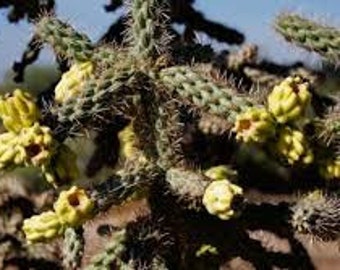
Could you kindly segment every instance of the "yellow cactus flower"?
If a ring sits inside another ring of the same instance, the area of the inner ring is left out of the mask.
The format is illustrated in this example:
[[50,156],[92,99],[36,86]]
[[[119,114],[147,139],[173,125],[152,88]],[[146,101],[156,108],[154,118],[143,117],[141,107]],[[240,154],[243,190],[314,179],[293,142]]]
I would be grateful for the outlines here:
[[303,81],[301,77],[295,76],[297,77],[289,77],[284,80],[278,85],[275,86],[273,90],[268,97],[268,109],[274,116],[279,123],[284,123],[295,120],[305,116],[307,109],[310,105],[311,99],[311,94],[309,91],[309,84]]
[[120,142],[120,156],[128,159],[129,158],[133,157],[137,151],[139,151],[138,147],[137,146],[137,137],[133,129],[133,124],[131,121],[131,123],[118,133],[118,138]]
[[330,159],[323,163],[320,169],[320,172],[323,177],[327,180],[335,179],[339,179],[340,177],[340,159],[338,158],[334,159],[336,160]]
[[74,186],[66,191],[62,191],[54,205],[54,209],[60,220],[64,224],[74,227],[82,225],[87,220],[92,217],[94,205],[93,201],[89,198],[84,189]]
[[33,126],[29,127],[22,128],[19,134],[11,132],[4,133],[0,135],[0,169],[2,169],[14,166],[36,166],[38,167],[49,162],[49,160],[52,155],[53,141],[51,132],[49,128],[41,126],[36,122]]
[[301,162],[305,164],[309,164],[313,162],[314,156],[303,133],[297,130],[294,130],[288,127],[284,127],[280,132],[278,141],[276,145],[276,150],[278,153],[286,158],[289,164],[293,164],[297,162]]
[[61,79],[55,89],[55,101],[60,104],[73,97],[76,97],[82,90],[84,83],[90,76],[93,72],[94,67],[91,62],[84,62],[82,63],[76,63],[71,66],[70,70],[63,74]]
[[31,218],[24,220],[22,228],[25,234],[28,243],[33,243],[45,241],[53,238],[62,234],[64,230],[64,228],[55,212],[51,211],[43,213],[39,215],[32,216]]
[[17,133],[20,132],[21,128],[33,126],[31,125],[38,120],[40,115],[39,110],[30,94],[19,89],[16,89],[10,94],[5,95],[0,97],[0,117],[2,118],[4,127],[9,131]]
[[221,180],[217,181],[214,181],[208,185],[204,193],[203,199],[203,203],[210,214],[218,216],[221,220],[227,220],[234,216],[236,212],[232,208],[232,202],[236,195],[242,196],[243,192],[242,188],[229,182],[228,180]]
[[272,117],[268,111],[264,108],[249,108],[248,110],[242,113],[237,116],[235,124],[233,130],[236,134],[236,139],[247,143],[250,142],[263,143],[269,138],[274,136],[275,130],[274,121]]
[[231,170],[228,166],[222,165],[218,165],[220,166],[215,166],[210,168],[204,172],[204,175],[214,180],[222,180],[226,179],[230,176],[235,175],[235,172]]

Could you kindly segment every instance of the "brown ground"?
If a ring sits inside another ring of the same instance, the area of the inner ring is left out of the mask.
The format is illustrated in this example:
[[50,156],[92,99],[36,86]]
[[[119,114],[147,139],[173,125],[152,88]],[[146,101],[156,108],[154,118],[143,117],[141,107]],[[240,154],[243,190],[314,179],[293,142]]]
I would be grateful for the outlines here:
[[[85,248],[85,255],[83,261],[83,265],[87,264],[92,256],[100,252],[106,244],[103,238],[97,234],[97,230],[100,225],[110,223],[115,226],[119,227],[134,219],[138,216],[147,214],[148,212],[146,201],[140,201],[127,203],[125,206],[111,208],[108,212],[100,216],[94,221],[86,225],[85,232],[85,236],[87,240],[89,236],[92,241],[88,241]],[[296,236],[307,250],[316,269],[321,270],[340,270],[340,254],[338,245],[336,242],[324,243],[317,241],[312,241],[311,237],[303,236]],[[268,250],[273,251],[290,252],[290,247],[288,241],[284,239],[281,239],[272,233],[261,230],[249,232],[251,238],[261,241],[262,245]],[[225,269],[246,270],[255,269],[251,264],[238,257],[228,262],[220,269]]]

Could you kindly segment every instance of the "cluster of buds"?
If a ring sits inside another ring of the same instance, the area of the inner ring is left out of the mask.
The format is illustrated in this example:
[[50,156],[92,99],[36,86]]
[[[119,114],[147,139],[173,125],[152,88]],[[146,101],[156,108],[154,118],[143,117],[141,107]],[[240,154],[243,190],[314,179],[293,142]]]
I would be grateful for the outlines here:
[[300,162],[307,164],[313,162],[313,155],[311,150],[304,135],[295,124],[306,118],[310,108],[311,98],[311,94],[309,91],[309,84],[303,81],[301,77],[296,76],[287,78],[279,84],[275,86],[272,92],[268,95],[266,108],[250,108],[237,116],[233,130],[236,134],[236,139],[248,143],[265,143],[271,140],[275,145],[274,149],[282,156],[286,158],[289,164]]
[[1,144],[0,151],[0,168],[5,169],[18,166],[34,166],[39,167],[48,162],[51,156],[53,144],[51,143],[53,142],[51,132],[49,128],[41,126],[37,123],[30,127],[26,127],[21,129],[20,133],[14,133],[10,132],[4,133],[0,135],[0,140]]
[[34,166],[38,167],[47,163],[51,156],[53,145],[52,133],[48,127],[41,126],[38,122],[40,113],[32,98],[29,94],[18,89],[16,89],[13,93],[0,97],[0,116],[3,121],[3,125],[8,131],[0,135],[0,140],[1,144],[0,151],[0,169],[10,168],[18,166]]
[[269,94],[268,99],[268,109],[272,114],[275,118],[277,122],[283,124],[297,120],[305,117],[311,102],[311,94],[309,91],[309,84],[303,81],[301,77],[296,76],[294,77],[289,77],[284,80],[278,85],[274,87],[273,91]]
[[301,161],[305,164],[310,164],[314,158],[313,154],[303,133],[297,130],[294,130],[288,127],[284,127],[280,132],[278,141],[276,147],[277,152],[286,157],[289,164],[293,164],[296,162]]
[[22,128],[26,128],[31,126],[39,119],[40,115],[39,111],[30,94],[26,92],[21,91],[20,89],[16,89],[11,93],[0,97],[0,115],[2,119],[4,127],[10,132],[19,133]]
[[23,230],[29,243],[39,242],[54,238],[64,233],[67,227],[79,227],[85,222],[93,216],[94,203],[93,202],[86,193],[84,189],[74,186],[67,191],[62,191],[54,205],[54,211],[48,211],[25,220],[24,219]]
[[63,74],[61,79],[57,85],[55,89],[55,101],[60,104],[71,98],[78,96],[80,94],[85,82],[91,75],[93,71],[94,65],[90,62],[85,62],[81,63],[76,63],[72,65],[69,71]]
[[237,135],[236,134],[236,139],[248,143],[250,142],[263,143],[275,135],[275,123],[273,118],[269,112],[264,108],[258,108],[254,107],[249,109],[237,117],[233,131],[235,131]]
[[242,188],[236,185],[231,183],[227,178],[230,174],[230,170],[224,166],[218,166],[210,169],[206,171],[205,175],[213,180],[206,188],[203,197],[203,203],[205,207],[210,214],[214,215],[223,220],[228,220],[238,214],[234,206],[234,202],[236,201],[236,198],[240,198],[242,196],[243,192]]
[[58,146],[56,141],[53,139],[52,132],[49,127],[39,125],[40,112],[31,95],[17,88],[14,92],[0,97],[0,117],[2,118],[4,127],[6,128],[7,132],[0,134],[0,169],[11,169],[20,166],[24,166],[28,167],[32,166],[40,168],[48,182],[56,185],[57,179],[66,178],[73,181],[77,176],[77,167],[75,162],[76,158],[74,153],[66,146],[62,145]]
[[324,162],[320,168],[320,173],[326,180],[339,179],[340,177],[340,159],[338,158],[334,159],[329,159]]

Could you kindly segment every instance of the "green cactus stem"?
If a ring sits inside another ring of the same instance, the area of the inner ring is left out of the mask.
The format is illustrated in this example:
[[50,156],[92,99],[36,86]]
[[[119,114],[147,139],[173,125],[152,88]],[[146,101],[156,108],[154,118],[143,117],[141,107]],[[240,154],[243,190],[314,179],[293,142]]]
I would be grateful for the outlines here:
[[294,14],[282,14],[276,19],[275,26],[276,31],[282,35],[287,41],[292,42],[297,45],[309,51],[315,52],[331,62],[338,62],[340,57],[340,31],[332,27],[326,26],[320,24],[304,18],[298,15]]
[[130,7],[131,11],[131,19],[132,19],[129,39],[132,46],[132,54],[138,58],[145,59],[149,57],[153,57],[157,55],[160,48],[164,46],[165,39],[162,36],[164,35],[164,31],[160,31],[160,28],[162,25],[160,21],[162,18],[163,0],[133,0]]
[[237,93],[236,89],[230,85],[227,86],[219,85],[211,81],[194,71],[192,68],[184,66],[177,67],[172,67],[161,70],[159,76],[160,81],[183,99],[189,101],[193,106],[212,114],[220,116],[233,123],[237,114],[252,106],[252,102],[246,98]]
[[113,269],[127,269],[123,267],[121,267],[123,263],[120,257],[125,250],[126,231],[127,230],[123,229],[116,232],[115,232],[112,238],[107,246],[103,252],[95,256],[91,262],[86,268],[86,270],[109,270],[113,268],[111,268],[114,264],[115,265],[119,267]]
[[92,56],[94,47],[91,43],[90,39],[85,35],[81,34],[76,31],[69,25],[59,20],[55,17],[51,16],[45,16],[40,19],[36,25],[36,35],[40,38],[41,42],[50,44],[56,53],[58,55],[66,59],[71,63],[88,61]]
[[67,269],[74,270],[79,269],[80,266],[83,253],[84,245],[84,240],[82,234],[82,228],[78,229],[71,228],[67,228],[64,234],[63,250],[63,266]]

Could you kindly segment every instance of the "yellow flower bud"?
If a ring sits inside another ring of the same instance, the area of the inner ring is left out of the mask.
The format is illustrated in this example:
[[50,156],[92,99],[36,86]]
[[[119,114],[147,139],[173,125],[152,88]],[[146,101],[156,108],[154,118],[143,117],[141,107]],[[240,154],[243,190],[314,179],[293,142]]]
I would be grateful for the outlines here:
[[306,164],[313,162],[314,156],[303,133],[297,130],[294,130],[288,127],[284,127],[280,132],[278,141],[276,145],[276,150],[278,153],[286,158],[289,164],[293,164],[299,161]]
[[307,109],[310,105],[311,99],[311,94],[309,91],[309,85],[307,82],[303,82],[301,77],[295,76],[297,77],[289,77],[284,80],[278,85],[275,86],[273,90],[268,97],[268,109],[274,116],[279,123],[285,123],[291,121],[296,120],[302,117],[306,116]]
[[235,196],[237,195],[242,196],[243,192],[242,188],[229,182],[228,180],[220,180],[218,181],[214,181],[208,185],[204,193],[203,199],[203,203],[210,214],[218,216],[220,219],[227,220],[234,216],[236,212],[232,208],[232,203]]
[[33,126],[29,127],[22,128],[18,134],[11,132],[4,133],[0,135],[0,169],[18,166],[40,166],[49,162],[49,160],[52,154],[52,150],[53,144],[51,132],[49,128],[40,126],[37,122]]
[[230,176],[235,175],[235,171],[234,173],[228,166],[222,165],[218,165],[220,166],[216,166],[212,167],[205,171],[204,175],[214,180],[222,180],[226,179]]
[[120,142],[120,156],[125,158],[129,158],[133,156],[138,151],[137,144],[137,138],[135,133],[133,129],[133,124],[131,123],[118,133],[118,137]]
[[61,79],[55,89],[55,101],[58,103],[62,103],[71,98],[75,97],[81,93],[84,82],[89,78],[93,71],[93,64],[90,62],[86,62],[82,63],[76,63],[71,66],[70,70],[63,74]]
[[236,139],[247,143],[252,142],[263,143],[269,138],[274,136],[275,130],[273,118],[267,110],[263,108],[249,108],[248,110],[242,113],[237,116],[235,124],[233,130],[236,134]]
[[209,244],[203,244],[196,252],[196,254],[195,252],[196,257],[201,257],[205,255],[218,255],[218,251],[216,247]]
[[74,186],[66,191],[62,191],[54,205],[54,209],[60,220],[64,224],[74,227],[82,225],[87,220],[92,217],[93,212],[94,204],[83,189]]
[[25,165],[29,166],[32,165],[37,167],[47,163],[50,159],[52,155],[53,147],[53,140],[51,131],[48,127],[40,126],[39,123],[35,123],[32,127],[27,128],[23,128],[18,136],[18,140],[19,142],[18,147],[22,148],[23,152],[25,156]]
[[10,94],[5,95],[4,97],[0,97],[0,117],[2,118],[4,127],[9,131],[18,133],[24,127],[29,127],[38,120],[40,115],[39,111],[30,94],[19,89],[16,89]]
[[340,177],[340,159],[338,158],[334,160],[332,159],[330,159],[323,163],[320,169],[320,172],[323,177],[327,180],[335,179],[339,179]]
[[25,219],[22,228],[25,234],[28,243],[32,243],[44,241],[51,239],[62,234],[64,229],[57,215],[53,211],[49,211],[41,214],[33,216],[29,219]]

